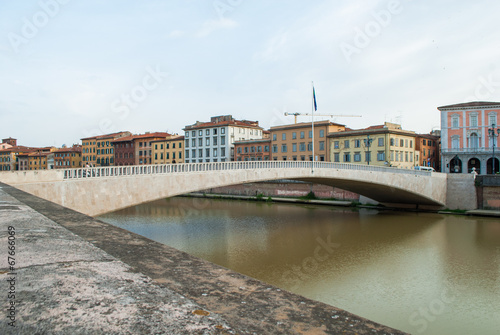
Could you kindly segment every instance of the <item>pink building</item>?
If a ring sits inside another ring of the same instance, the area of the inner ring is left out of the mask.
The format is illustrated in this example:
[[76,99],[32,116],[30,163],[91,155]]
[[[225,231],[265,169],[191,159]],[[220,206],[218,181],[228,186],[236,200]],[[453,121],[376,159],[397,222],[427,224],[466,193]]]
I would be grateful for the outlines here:
[[441,162],[442,172],[457,173],[470,173],[474,170],[481,174],[490,174],[499,171],[499,159],[500,157],[498,136],[499,130],[498,121],[500,117],[500,102],[480,102],[478,101],[437,107],[441,114]]

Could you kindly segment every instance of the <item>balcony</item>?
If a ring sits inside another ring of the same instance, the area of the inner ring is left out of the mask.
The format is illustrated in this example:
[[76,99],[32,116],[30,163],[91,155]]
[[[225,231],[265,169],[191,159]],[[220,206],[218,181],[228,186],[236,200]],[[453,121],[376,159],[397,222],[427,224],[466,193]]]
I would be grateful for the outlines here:
[[[492,147],[480,147],[476,148],[442,148],[441,151],[442,154],[481,154],[481,153],[485,154],[492,153],[493,149]],[[497,151],[498,149],[499,148],[495,147]]]

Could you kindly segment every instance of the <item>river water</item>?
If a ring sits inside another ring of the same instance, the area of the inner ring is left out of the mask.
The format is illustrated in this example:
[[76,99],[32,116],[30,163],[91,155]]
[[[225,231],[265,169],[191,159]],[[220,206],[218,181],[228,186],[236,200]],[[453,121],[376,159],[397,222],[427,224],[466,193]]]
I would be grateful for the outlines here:
[[345,209],[321,206],[188,198],[169,198],[103,215],[99,219],[223,266],[315,300],[321,301],[386,325],[414,334],[500,334],[500,219],[386,211]]

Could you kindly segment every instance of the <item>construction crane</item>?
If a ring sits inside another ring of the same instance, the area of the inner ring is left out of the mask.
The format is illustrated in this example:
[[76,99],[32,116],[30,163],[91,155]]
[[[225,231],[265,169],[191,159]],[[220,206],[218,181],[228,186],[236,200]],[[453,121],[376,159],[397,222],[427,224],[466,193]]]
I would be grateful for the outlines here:
[[[332,118],[335,117],[363,117],[360,115],[343,115],[325,114],[314,114],[314,116],[328,116]],[[297,116],[305,116],[312,115],[312,113],[291,113],[285,112],[284,115],[287,116],[293,115],[294,116],[295,124],[297,123]]]

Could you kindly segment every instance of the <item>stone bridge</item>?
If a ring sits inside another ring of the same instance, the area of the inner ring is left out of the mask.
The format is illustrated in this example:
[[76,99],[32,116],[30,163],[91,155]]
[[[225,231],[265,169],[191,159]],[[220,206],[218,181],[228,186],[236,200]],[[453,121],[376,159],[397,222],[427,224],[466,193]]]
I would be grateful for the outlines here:
[[[264,162],[227,162],[105,167],[51,170],[0,172],[0,181],[32,194],[86,214],[94,216],[154,200],[222,186],[281,179],[308,181],[333,186],[360,194],[384,204],[394,204],[470,209],[476,208],[475,199],[474,177],[469,175],[456,176],[440,173],[361,165],[324,162],[268,161]],[[465,198],[459,194],[466,194]]]

